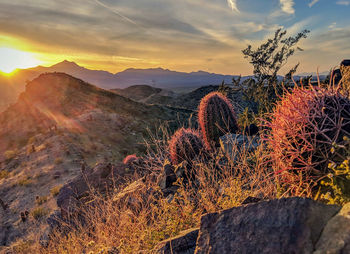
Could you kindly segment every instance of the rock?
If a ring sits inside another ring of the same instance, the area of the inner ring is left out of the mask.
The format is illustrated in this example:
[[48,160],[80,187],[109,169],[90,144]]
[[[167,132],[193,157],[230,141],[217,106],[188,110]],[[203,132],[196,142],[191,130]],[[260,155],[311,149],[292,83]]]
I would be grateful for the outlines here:
[[113,189],[114,184],[117,185],[125,181],[126,172],[125,169],[125,165],[116,165],[112,166],[112,164],[102,163],[91,169],[87,169],[80,175],[76,177],[68,183],[61,188],[56,200],[58,206],[61,210],[61,214],[63,218],[68,216],[74,214],[80,206],[85,204],[91,199],[90,194],[91,190],[98,193],[103,193],[109,190]]
[[264,201],[209,214],[202,216],[199,234],[197,242],[196,254],[207,253],[219,253],[221,254],[230,253],[312,253],[315,245],[326,223],[341,209],[337,206],[327,205],[316,202],[310,199],[298,198],[284,198],[278,200]]
[[350,253],[350,202],[341,209],[339,213],[330,220],[325,227],[323,231],[321,236],[316,245],[316,250],[314,254],[332,253],[336,254],[337,253],[341,254],[342,253]]
[[170,194],[174,194],[176,191],[178,187],[177,186],[173,186],[173,183],[175,183],[177,179],[177,177],[174,172],[174,167],[169,163],[171,162],[166,162],[163,167],[163,170],[158,179],[158,184],[164,196],[168,196]]
[[62,220],[63,220],[61,216],[61,212],[60,210],[56,210],[50,214],[46,221],[47,221],[48,226],[52,229],[54,229],[60,226]]
[[132,201],[132,196],[136,196],[139,193],[143,192],[146,187],[145,183],[144,182],[144,178],[142,178],[132,183],[127,186],[121,191],[117,193],[116,194],[113,198],[113,202],[121,202],[121,200],[124,204],[126,202],[130,205],[131,205],[135,202]]
[[337,84],[339,83],[342,78],[342,74],[340,69],[335,69],[332,74],[332,79],[334,79],[334,83]]
[[54,179],[57,179],[61,177],[61,172],[57,171],[56,171],[53,176]]
[[350,60],[348,59],[344,59],[341,63],[340,65],[343,66],[350,66]]
[[199,230],[198,228],[196,229],[192,229],[185,231],[181,232],[180,235],[173,238],[168,239],[158,244],[157,246],[152,253],[157,254],[193,254],[195,251],[196,243],[198,235]]
[[260,140],[258,136],[247,136],[239,134],[227,134],[221,137],[220,138],[220,144],[221,148],[228,157],[234,161],[236,157],[238,154],[237,153],[244,149],[248,150],[249,152],[253,151],[257,148],[259,144],[259,140]]
[[131,212],[136,215],[143,209],[139,209],[145,204],[155,204],[161,198],[161,192],[154,188],[154,184],[156,180],[156,175],[155,173],[145,177],[143,177],[133,182],[125,187],[125,188],[118,192],[116,191],[112,199],[116,208],[121,204],[123,209],[127,208]]

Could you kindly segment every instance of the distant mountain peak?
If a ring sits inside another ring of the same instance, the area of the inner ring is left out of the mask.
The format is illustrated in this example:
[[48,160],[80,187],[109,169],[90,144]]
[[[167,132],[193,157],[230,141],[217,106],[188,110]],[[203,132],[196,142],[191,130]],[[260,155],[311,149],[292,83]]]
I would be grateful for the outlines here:
[[73,68],[71,67],[77,68],[75,67],[84,68],[80,66],[76,63],[72,61],[65,60],[63,61],[58,63],[50,67],[54,67],[58,68],[56,67]]

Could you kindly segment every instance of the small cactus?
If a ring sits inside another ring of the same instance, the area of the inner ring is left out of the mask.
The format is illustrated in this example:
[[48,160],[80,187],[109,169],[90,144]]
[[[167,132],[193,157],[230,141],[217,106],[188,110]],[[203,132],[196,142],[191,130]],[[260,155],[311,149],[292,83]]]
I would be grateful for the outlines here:
[[123,163],[126,165],[128,165],[133,163],[137,161],[138,161],[138,156],[137,158],[136,154],[131,154],[133,155],[129,155],[124,158]]
[[169,145],[171,160],[174,165],[177,165],[184,161],[186,161],[191,164],[192,160],[199,156],[204,149],[204,144],[202,139],[197,131],[190,129],[181,128],[177,130],[170,140]]
[[210,150],[215,146],[219,146],[219,138],[224,135],[228,133],[237,133],[239,129],[235,112],[231,103],[224,95],[218,92],[212,92],[207,95],[201,100],[199,108],[199,114],[198,118],[201,132],[205,142],[207,149]]

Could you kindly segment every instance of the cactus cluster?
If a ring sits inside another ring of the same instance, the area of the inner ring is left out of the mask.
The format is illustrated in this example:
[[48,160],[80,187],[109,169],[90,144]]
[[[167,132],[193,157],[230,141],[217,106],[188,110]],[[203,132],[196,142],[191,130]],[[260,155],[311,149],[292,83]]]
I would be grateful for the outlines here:
[[277,174],[281,182],[288,183],[304,182],[308,184],[312,183],[317,184],[318,180],[324,176],[329,172],[328,165],[330,161],[344,160],[343,155],[334,151],[334,145],[341,145],[345,136],[349,136],[350,132],[350,100],[338,90],[331,88],[305,88],[295,87],[292,92],[286,94],[282,100],[278,103],[275,110],[271,115],[271,121],[269,124],[271,131],[267,138],[269,144],[271,148],[271,157]]
[[233,107],[227,97],[218,92],[212,92],[205,96],[201,101],[199,107],[198,119],[200,128],[200,132],[190,129],[181,128],[172,137],[169,144],[170,155],[172,163],[176,165],[186,160],[191,165],[192,160],[199,156],[203,151],[212,150],[215,146],[219,144],[219,138],[228,133],[236,133],[239,129]]
[[240,130],[237,123],[237,119],[232,105],[228,99],[222,94],[218,92],[212,92],[205,96],[201,101],[199,107],[198,118],[201,132],[205,142],[207,149],[211,150],[214,147],[219,145],[219,138],[224,135],[228,133],[236,133]]
[[204,149],[204,144],[202,139],[197,131],[190,129],[181,128],[177,130],[170,140],[169,145],[170,155],[172,163],[176,165],[184,161],[191,163],[194,159],[202,153]]

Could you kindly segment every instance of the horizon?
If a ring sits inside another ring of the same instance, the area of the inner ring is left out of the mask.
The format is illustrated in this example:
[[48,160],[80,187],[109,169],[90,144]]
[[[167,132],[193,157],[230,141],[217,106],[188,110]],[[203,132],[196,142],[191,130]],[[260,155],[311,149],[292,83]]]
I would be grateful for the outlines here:
[[[17,68],[8,73],[1,70],[0,71],[0,75],[10,77],[14,75],[18,72],[24,70],[34,69],[42,67],[46,68],[50,68],[63,63],[67,63],[74,64],[80,67],[90,71],[104,71],[114,75],[124,72],[128,70],[161,70],[179,73],[183,73],[188,74],[202,72],[215,75],[236,76],[238,76],[242,74],[226,74],[222,73],[210,72],[202,70],[182,71],[181,71],[170,69],[165,68],[161,66],[148,68],[138,68],[130,67],[115,73],[111,72],[107,70],[99,69],[92,69],[82,65],[79,63],[65,59],[59,62],[47,65],[37,65],[32,67],[24,68]],[[299,71],[301,72],[297,72],[294,76],[303,75],[303,76],[310,75],[315,75],[317,74],[316,70],[315,72],[311,72]],[[321,70],[323,71],[319,71],[319,75],[324,75],[330,71],[328,70]],[[247,76],[251,76],[254,74],[252,73],[247,75],[243,75],[241,76],[243,77]],[[282,76],[284,75],[279,75]]]
[[[250,75],[253,69],[240,51],[248,45],[257,46],[273,35],[277,28],[287,29],[289,35],[294,35],[304,29],[311,30],[310,36],[299,43],[304,52],[297,52],[281,72],[281,76],[292,66],[300,62],[299,72],[315,72],[318,68],[323,71],[337,66],[342,59],[346,59],[350,52],[347,40],[350,36],[349,13],[350,1],[300,0],[275,0],[271,1],[245,0],[202,0],[198,2],[187,0],[179,2],[152,0],[146,2],[99,0],[89,2],[81,1],[70,2],[62,1],[54,1],[0,0],[0,55],[5,56],[8,65],[0,64],[0,69],[4,72],[10,72],[17,68],[27,68],[39,65],[50,66],[65,59],[78,63],[88,69],[103,70],[116,73],[129,68],[144,69],[159,67],[182,72],[192,72],[197,70],[228,75]],[[18,60],[14,64],[9,60]]]

